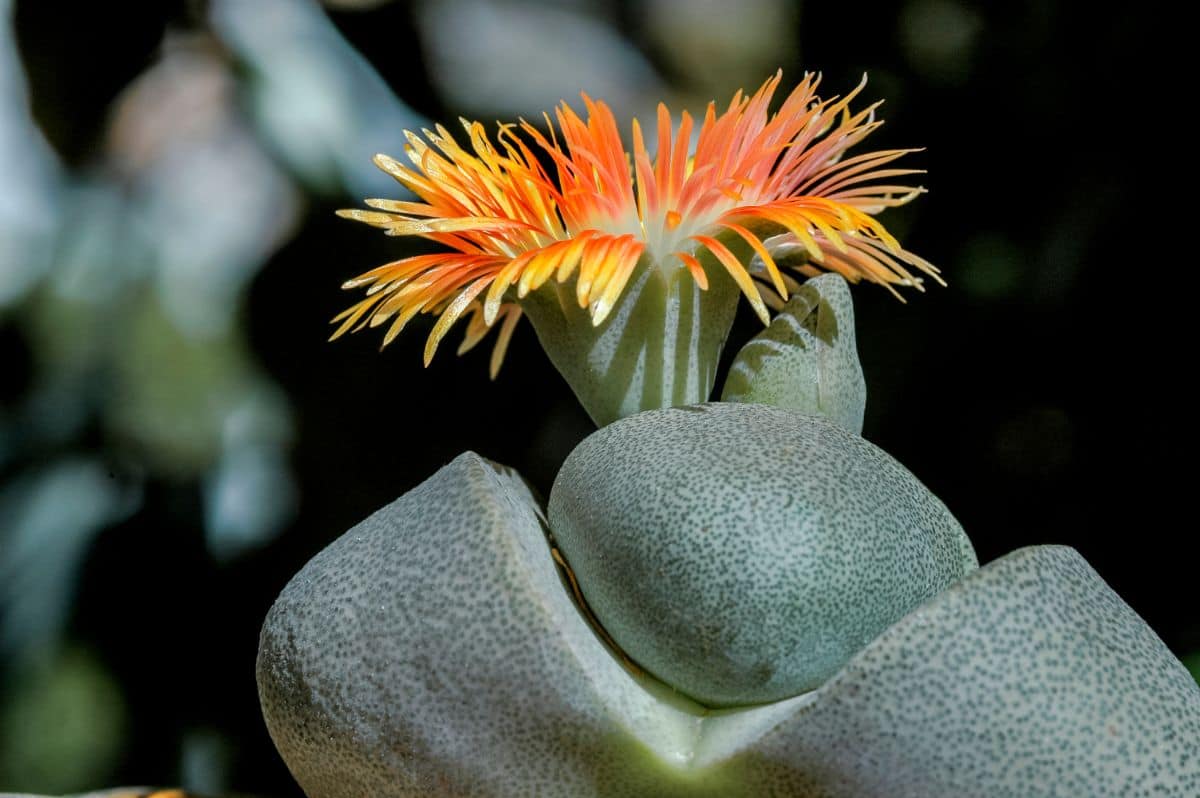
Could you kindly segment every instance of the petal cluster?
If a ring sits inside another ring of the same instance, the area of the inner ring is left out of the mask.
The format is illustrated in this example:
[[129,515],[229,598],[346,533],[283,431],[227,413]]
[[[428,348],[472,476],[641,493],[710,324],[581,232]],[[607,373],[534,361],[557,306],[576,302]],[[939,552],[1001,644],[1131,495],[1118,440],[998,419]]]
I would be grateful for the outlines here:
[[[820,77],[808,73],[773,114],[769,107],[782,78],[778,72],[750,96],[738,92],[721,114],[711,102],[699,124],[685,111],[677,123],[660,103],[654,140],[649,144],[637,119],[632,122],[632,153],[625,150],[615,118],[607,105],[583,95],[585,117],[563,102],[541,130],[528,122],[501,125],[493,143],[480,123],[463,120],[470,146],[465,149],[443,128],[408,134],[407,165],[380,154],[375,163],[417,196],[420,201],[366,200],[371,210],[344,210],[341,215],[382,228],[388,235],[425,237],[439,244],[439,251],[387,263],[345,283],[344,288],[367,287],[367,296],[335,318],[335,338],[350,330],[387,324],[386,345],[420,312],[439,315],[424,350],[427,365],[451,325],[470,316],[460,353],[476,345],[497,322],[501,328],[492,359],[492,373],[498,370],[525,296],[551,280],[564,286],[597,326],[604,321],[638,266],[688,270],[702,289],[708,286],[707,268],[721,268],[731,276],[763,321],[769,321],[768,304],[776,306],[797,284],[790,271],[806,276],[832,270],[852,281],[864,279],[886,286],[921,286],[920,272],[937,278],[936,268],[903,248],[875,217],[881,210],[907,202],[924,190],[892,181],[920,171],[890,165],[911,150],[886,150],[843,156],[882,123],[873,115],[878,103],[853,113],[849,105],[864,85],[845,96],[822,100],[816,93]],[[730,247],[743,241],[753,258],[739,258]],[[780,265],[772,255],[782,250],[795,254]]]

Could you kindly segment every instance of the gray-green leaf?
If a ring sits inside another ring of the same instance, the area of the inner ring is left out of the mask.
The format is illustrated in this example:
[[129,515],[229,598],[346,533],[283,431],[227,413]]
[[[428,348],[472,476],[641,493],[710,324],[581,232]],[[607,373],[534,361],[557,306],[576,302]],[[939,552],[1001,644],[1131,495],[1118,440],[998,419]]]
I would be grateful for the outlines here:
[[1072,550],[1055,547],[1022,550],[974,572],[885,631],[816,692],[773,704],[723,712],[706,711],[625,670],[591,631],[555,568],[536,503],[515,473],[466,453],[409,493],[346,533],[310,562],[286,587],[264,624],[258,667],[259,690],[268,727],[290,769],[310,798],[515,798],[532,795],[548,798],[904,798],[1041,798],[1110,795],[1200,795],[1200,690],[1155,635]]
[[[692,795],[693,774],[685,772],[701,737],[701,711],[649,681],[635,679],[597,637],[576,606],[552,558],[539,506],[517,474],[467,452],[405,495],[347,532],[309,562],[289,583],[268,614],[261,635],[257,674],[262,708],[272,739],[309,798],[427,798],[540,795],[556,798]],[[716,797],[730,781],[711,773],[709,779]]]
[[1072,548],[1046,546],[1022,549],[985,566],[892,626],[813,696],[811,702],[753,747],[764,773],[778,768],[776,776],[762,781],[761,794],[791,794],[798,781],[783,771],[810,774],[800,781],[820,796],[890,796],[1020,798],[1145,795],[1200,796],[1200,689],[1157,636]]
[[745,345],[734,360],[722,394],[722,401],[762,403],[823,415],[857,433],[861,433],[866,399],[866,384],[856,348],[853,305],[848,285],[840,275],[829,273],[808,280],[791,298],[766,329]]
[[762,404],[712,403],[644,412],[615,422],[584,439],[563,464],[550,496],[549,517],[555,538],[578,578],[582,593],[605,628],[634,660],[668,684],[706,705],[726,707],[776,701],[819,686],[883,629],[978,566],[970,541],[944,504],[898,462],[866,440],[826,418]]

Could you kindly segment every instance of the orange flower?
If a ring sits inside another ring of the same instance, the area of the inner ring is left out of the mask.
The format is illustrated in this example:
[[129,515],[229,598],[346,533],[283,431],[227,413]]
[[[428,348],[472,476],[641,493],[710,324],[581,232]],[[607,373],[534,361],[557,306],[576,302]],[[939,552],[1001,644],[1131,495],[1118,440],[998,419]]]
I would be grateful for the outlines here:
[[[864,84],[843,98],[821,100],[815,93],[820,77],[808,73],[773,115],[767,108],[782,78],[779,72],[750,97],[737,93],[723,114],[709,104],[690,155],[694,120],[684,111],[676,128],[666,106],[659,104],[654,159],[649,153],[638,121],[632,123],[632,157],[625,150],[609,107],[584,95],[586,120],[564,103],[546,120],[549,138],[529,123],[501,125],[494,145],[480,123],[463,120],[473,153],[460,146],[444,128],[407,135],[409,167],[381,154],[374,161],[422,201],[366,200],[372,210],[343,210],[340,215],[380,227],[389,235],[416,235],[436,241],[447,249],[387,263],[343,284],[345,288],[367,287],[367,297],[336,317],[335,339],[348,330],[391,323],[383,342],[386,346],[417,313],[439,314],[424,351],[426,365],[449,328],[465,314],[472,314],[460,353],[472,347],[502,318],[491,369],[494,376],[521,310],[518,302],[550,280],[574,284],[574,297],[598,327],[607,318],[637,268],[686,269],[703,290],[709,283],[702,259],[725,269],[765,323],[770,315],[756,280],[770,284],[782,299],[797,285],[788,270],[810,276],[824,269],[887,286],[922,286],[909,267],[937,278],[934,266],[902,248],[873,215],[909,201],[924,189],[886,182],[921,170],[887,167],[910,150],[875,151],[843,159],[843,154],[883,123],[874,119],[876,104],[852,114],[848,106]],[[780,269],[770,254],[784,240],[804,253],[798,264]],[[729,248],[739,240],[757,257],[744,264]]]

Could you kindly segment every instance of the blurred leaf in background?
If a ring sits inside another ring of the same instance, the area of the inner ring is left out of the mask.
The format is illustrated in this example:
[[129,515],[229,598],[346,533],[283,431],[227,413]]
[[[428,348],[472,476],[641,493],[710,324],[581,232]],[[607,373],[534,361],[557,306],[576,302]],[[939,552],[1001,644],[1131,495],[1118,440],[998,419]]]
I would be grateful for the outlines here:
[[9,20],[13,0],[0,0],[0,70],[0,172],[4,175],[5,189],[0,195],[0,318],[28,292],[49,266],[51,242],[58,226],[57,202],[61,177],[58,164],[44,138],[29,115],[29,97]]
[[61,636],[70,608],[79,567],[93,535],[101,529],[131,514],[139,504],[138,486],[114,478],[99,461],[79,456],[28,469],[0,489],[0,602],[0,652],[15,661],[31,657],[41,657],[61,645]]
[[1200,684],[1200,651],[1183,657],[1183,662],[1196,681]]
[[904,6],[900,19],[900,42],[907,60],[919,74],[936,84],[959,86],[969,82],[979,36],[983,30],[983,17],[972,5],[958,0],[913,0]]
[[788,0],[745,0],[736,4],[720,0],[649,0],[633,5],[638,15],[638,29],[644,31],[654,50],[670,68],[677,81],[688,89],[697,103],[705,103],[711,98],[729,96],[738,88],[755,86],[781,66],[798,60],[798,38],[781,33],[794,30],[799,18],[799,6]]
[[[68,26],[44,28],[46,8],[0,0],[0,169],[7,182],[0,204],[0,318],[9,348],[22,356],[6,365],[0,420],[0,701],[6,723],[0,736],[0,790],[77,791],[101,786],[119,758],[162,747],[179,752],[175,777],[211,793],[227,788],[233,730],[178,716],[167,728],[124,723],[120,686],[103,658],[72,642],[78,586],[95,552],[120,551],[125,571],[109,572],[100,605],[120,605],[129,585],[160,571],[133,542],[143,525],[162,526],[174,568],[186,563],[187,535],[201,529],[210,568],[233,568],[295,520],[299,495],[290,461],[296,433],[292,402],[261,366],[247,337],[245,301],[254,277],[281,245],[294,238],[311,196],[385,194],[396,185],[370,163],[375,151],[403,149],[403,130],[424,125],[349,44],[315,3],[304,0],[153,5],[127,9],[139,24],[112,28],[108,38],[88,38],[90,24],[109,15],[97,5],[79,8]],[[20,10],[27,40],[23,45],[44,94],[36,121],[12,21]],[[188,632],[144,624],[141,612],[123,618],[151,651]],[[160,594],[183,622],[188,604],[219,604],[220,583],[209,579],[202,595]],[[157,25],[160,37],[139,72],[137,51],[120,53],[122,68],[110,70],[102,59],[129,43],[147,47]],[[67,80],[69,68],[46,58],[69,59],[78,53],[93,61],[92,83]],[[103,110],[91,139],[71,113],[74,105]],[[100,631],[101,646],[126,674],[130,660]],[[69,152],[69,165],[57,158],[38,126],[46,126]],[[207,638],[216,655],[224,656],[224,640]],[[50,739],[56,722],[65,730],[59,746]],[[167,585],[193,577],[166,572]],[[254,625],[260,608],[237,621]],[[323,318],[304,321],[320,334]],[[142,685],[124,684],[131,694],[144,694]],[[179,690],[171,681],[150,689]]]
[[213,31],[230,50],[244,73],[243,93],[263,141],[313,190],[349,197],[390,196],[398,191],[397,183],[373,165],[372,157],[379,152],[401,155],[406,143],[403,130],[418,130],[429,123],[399,100],[367,61],[346,42],[315,3],[302,0],[211,0],[208,12]]
[[128,720],[118,684],[100,663],[84,650],[71,647],[36,664],[28,663],[18,671],[0,701],[0,784],[13,789],[32,789],[49,794],[73,792],[90,785],[104,785],[112,778]]
[[512,119],[521,115],[535,122],[563,101],[578,105],[580,90],[605,99],[618,119],[627,119],[631,113],[649,113],[664,93],[664,84],[644,55],[619,33],[607,3],[537,2],[530,0],[425,0],[417,4],[417,23],[428,52],[431,77],[439,93],[453,106],[474,117]]

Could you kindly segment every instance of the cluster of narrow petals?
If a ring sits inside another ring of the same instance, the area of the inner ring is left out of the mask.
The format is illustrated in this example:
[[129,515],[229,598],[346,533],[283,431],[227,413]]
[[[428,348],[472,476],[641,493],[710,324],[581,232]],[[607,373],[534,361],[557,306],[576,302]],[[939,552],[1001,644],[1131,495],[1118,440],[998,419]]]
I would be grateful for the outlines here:
[[[874,151],[845,158],[845,153],[881,124],[874,115],[876,104],[854,113],[848,107],[863,85],[843,98],[821,99],[816,95],[819,77],[807,74],[773,114],[768,108],[782,77],[777,73],[751,96],[737,93],[722,114],[710,103],[698,129],[685,111],[676,126],[666,106],[659,106],[653,159],[637,120],[632,123],[632,155],[626,151],[609,107],[584,95],[585,119],[564,103],[545,122],[545,133],[529,123],[501,125],[494,144],[480,123],[463,121],[471,149],[462,148],[444,128],[408,135],[408,166],[381,154],[375,161],[421,201],[367,200],[371,210],[345,210],[340,214],[381,228],[390,235],[424,237],[437,243],[442,251],[408,257],[378,267],[344,284],[346,288],[367,287],[367,297],[337,316],[335,338],[349,330],[391,323],[383,342],[388,344],[418,312],[439,315],[424,350],[426,364],[450,327],[465,315],[470,318],[460,353],[472,347],[498,322],[500,331],[491,363],[495,374],[521,312],[519,301],[551,280],[570,292],[598,326],[605,320],[637,268],[687,269],[701,288],[708,288],[706,268],[721,268],[731,276],[763,321],[797,284],[792,272],[808,276],[826,270],[889,287],[922,285],[910,268],[937,278],[936,268],[901,247],[874,215],[908,201],[923,190],[890,181],[920,171],[889,166],[911,150]],[[781,267],[771,255],[780,240],[802,254]]]

